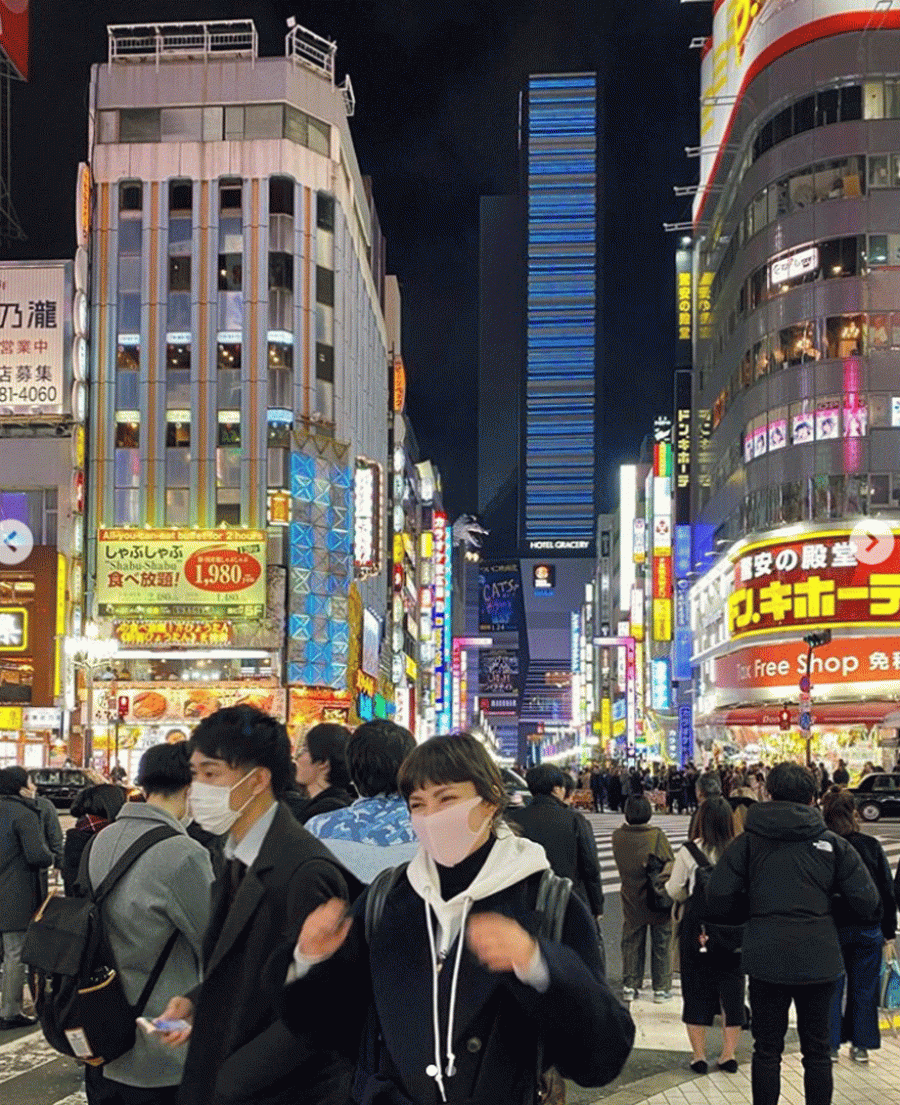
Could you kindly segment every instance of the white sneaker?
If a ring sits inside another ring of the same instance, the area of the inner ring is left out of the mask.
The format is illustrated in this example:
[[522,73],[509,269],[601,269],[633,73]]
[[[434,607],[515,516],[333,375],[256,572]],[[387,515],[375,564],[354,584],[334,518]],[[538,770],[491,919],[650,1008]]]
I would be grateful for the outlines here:
[[850,1051],[850,1055],[853,1060],[860,1063],[867,1063],[869,1060],[867,1049],[863,1048],[858,1048],[851,1046]]
[[661,1004],[671,999],[672,995],[671,989],[667,991],[654,991],[653,998],[654,1003]]
[[624,1001],[631,1001],[637,998],[639,991],[633,988],[627,987],[623,987],[622,996]]

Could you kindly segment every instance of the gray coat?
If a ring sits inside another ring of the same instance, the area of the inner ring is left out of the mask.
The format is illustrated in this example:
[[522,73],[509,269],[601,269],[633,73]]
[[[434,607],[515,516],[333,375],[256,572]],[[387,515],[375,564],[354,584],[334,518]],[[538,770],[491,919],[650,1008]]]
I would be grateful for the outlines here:
[[33,804],[16,796],[0,796],[0,932],[24,932],[41,901],[40,872],[52,865],[53,857],[45,842],[38,813]]
[[[152,846],[126,873],[109,895],[103,910],[105,927],[128,1000],[135,1004],[153,966],[174,929],[181,933],[142,1014],[150,1020],[160,1015],[172,997],[186,993],[199,983],[203,936],[209,921],[213,874],[207,850],[190,838],[174,817],[153,804],[126,803],[114,822],[95,836],[89,856],[88,873],[92,887],[97,887],[119,858],[141,835],[163,824],[178,828],[178,835]],[[169,1049],[160,1043],[158,1035],[147,1035],[139,1028],[135,1048],[103,1068],[106,1078],[137,1087],[175,1086],[180,1082],[187,1048]]]
[[58,813],[52,801],[39,795],[33,799],[39,810],[41,826],[48,846],[53,854],[53,867],[62,868],[64,849],[64,838]]

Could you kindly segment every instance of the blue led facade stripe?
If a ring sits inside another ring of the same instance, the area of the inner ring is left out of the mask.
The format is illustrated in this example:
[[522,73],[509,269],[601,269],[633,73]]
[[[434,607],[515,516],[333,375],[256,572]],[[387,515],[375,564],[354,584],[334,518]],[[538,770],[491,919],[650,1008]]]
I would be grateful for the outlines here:
[[525,541],[593,539],[595,508],[595,421],[597,184],[596,172],[597,96],[596,74],[556,74],[530,77],[527,96],[526,139],[528,204],[527,241],[527,336],[523,458],[524,462],[523,516]]

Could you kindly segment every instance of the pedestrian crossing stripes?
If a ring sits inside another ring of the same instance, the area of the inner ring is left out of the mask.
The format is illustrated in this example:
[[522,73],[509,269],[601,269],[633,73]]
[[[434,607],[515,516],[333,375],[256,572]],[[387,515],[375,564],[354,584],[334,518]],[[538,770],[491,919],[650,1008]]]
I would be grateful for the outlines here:
[[[585,814],[591,825],[597,846],[604,893],[618,893],[622,887],[614,859],[611,840],[613,831],[625,822],[620,814]],[[675,853],[685,841],[690,820],[687,816],[677,814],[655,818],[651,823],[662,830],[668,838]],[[872,834],[882,844],[892,872],[896,869],[900,856],[900,840],[880,834],[875,830]]]
[[59,1058],[58,1054],[46,1042],[40,1031],[35,1031],[0,1046],[0,1084],[7,1082]]

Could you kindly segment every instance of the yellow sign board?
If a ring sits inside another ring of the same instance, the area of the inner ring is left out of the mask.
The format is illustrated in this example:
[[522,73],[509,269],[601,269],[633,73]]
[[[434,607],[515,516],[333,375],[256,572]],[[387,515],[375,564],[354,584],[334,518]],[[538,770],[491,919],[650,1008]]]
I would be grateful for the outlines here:
[[0,706],[0,729],[5,730],[18,730],[22,728],[22,706]]
[[264,531],[233,529],[200,530],[156,529],[101,529],[98,536],[97,599],[101,615],[132,607],[206,607],[233,608],[237,614],[248,608],[263,609],[266,602],[266,535]]

